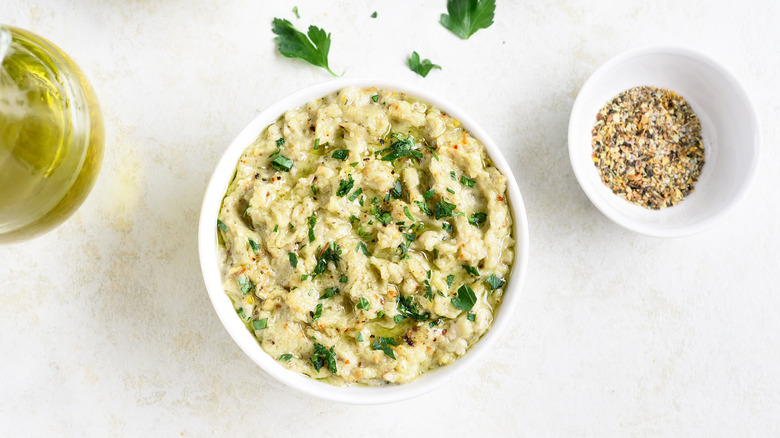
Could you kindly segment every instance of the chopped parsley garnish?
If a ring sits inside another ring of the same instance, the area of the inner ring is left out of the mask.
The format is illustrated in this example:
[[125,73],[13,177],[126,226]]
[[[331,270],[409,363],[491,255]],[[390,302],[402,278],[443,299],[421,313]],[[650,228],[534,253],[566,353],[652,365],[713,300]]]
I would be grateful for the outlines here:
[[429,327],[433,328],[434,327],[440,324],[441,324],[442,320],[443,319],[439,318],[433,321],[429,322]]
[[329,287],[328,289],[327,287],[324,294],[320,296],[320,299],[326,299],[334,296],[340,293],[340,292],[337,288],[333,287]]
[[315,321],[321,317],[323,308],[322,303],[318,303],[315,310],[312,315],[312,322]]
[[278,229],[279,225],[277,224],[275,224],[275,226],[273,230],[274,233],[278,232]]
[[470,321],[474,322],[476,317],[477,316],[473,313],[469,312],[468,314],[467,312],[467,319]]
[[347,180],[340,180],[339,187],[336,193],[337,197],[342,197],[346,195],[350,192],[354,185],[354,181],[350,173]]
[[312,193],[312,195],[316,197],[317,195],[317,187],[313,185],[310,186]]
[[348,282],[348,278],[347,275],[342,275],[339,280],[340,283],[346,283]]
[[285,144],[285,139],[282,137],[278,139],[275,142],[277,148],[281,148],[281,146]]
[[474,213],[468,220],[469,224],[479,227],[482,223],[486,222],[487,218],[487,214],[483,213]]
[[405,297],[399,294],[399,297],[397,307],[398,312],[405,317],[413,318],[419,321],[423,321],[428,320],[430,315],[427,313],[423,314],[419,313],[417,306],[411,296]]
[[431,189],[432,190],[429,190],[423,194],[423,198],[426,200],[428,200],[433,196],[435,195],[435,190]]
[[429,216],[433,216],[433,214],[428,206],[425,202],[421,201],[414,201],[415,204],[419,206],[424,213]]
[[424,282],[425,288],[426,290],[424,294],[424,297],[428,299],[429,301],[433,299],[433,292],[430,283],[428,279],[427,278]]
[[456,175],[457,174],[453,171],[451,171],[450,174],[451,179],[455,181],[457,180]]
[[248,238],[248,242],[251,248],[255,255],[258,255],[258,253],[261,247],[258,243],[254,242],[251,238]]
[[498,277],[494,274],[491,274],[486,281],[486,283],[490,286],[491,290],[491,292],[504,286],[506,282],[502,279]]
[[313,65],[324,68],[334,76],[338,76],[329,68],[328,61],[328,57],[331,41],[331,36],[322,29],[312,25],[308,29],[307,36],[299,31],[286,19],[274,18],[272,28],[272,32],[278,36],[275,39],[278,51],[284,56],[290,58],[299,58]]
[[409,206],[404,206],[404,210],[403,208],[404,213],[408,219],[409,218],[412,222],[413,221],[415,220],[413,216],[412,216],[408,207]]
[[371,18],[377,18],[377,11],[375,11],[371,14]]
[[238,278],[238,284],[240,287],[241,292],[245,295],[251,292],[255,289],[255,284],[252,280],[245,276],[242,276]]
[[287,354],[283,354],[279,356],[278,360],[284,361],[288,361],[293,358],[293,355],[288,353]]
[[412,155],[420,159],[422,156],[419,152],[412,149],[415,145],[414,138],[410,136],[406,138],[399,134],[394,133],[390,135],[395,139],[391,144],[390,147],[376,152],[376,154],[381,154],[386,152],[390,152],[380,159],[383,161],[389,161],[391,162],[399,158]]
[[333,347],[329,349],[322,345],[315,342],[314,345],[314,352],[310,360],[317,372],[325,365],[327,361],[329,371],[333,374],[337,373],[335,354]]
[[321,251],[317,258],[317,263],[314,270],[314,275],[322,274],[327,267],[329,261],[333,261],[337,268],[340,259],[341,251],[339,248],[339,245],[333,242],[329,242],[327,246]]
[[301,275],[300,281],[304,281],[308,279],[309,277],[310,276],[306,274],[302,274],[304,275]]
[[446,222],[442,222],[442,228],[443,230],[451,233],[453,230],[451,224],[450,224]]
[[247,213],[251,207],[251,205],[247,205],[247,206],[243,212],[242,217],[245,217]]
[[452,194],[455,194],[455,191],[450,188],[447,188],[446,191]]
[[298,7],[296,5],[294,8],[293,6],[292,12],[295,14],[296,18],[300,19],[300,16],[298,11]]
[[356,337],[357,342],[363,342],[363,338],[362,331],[358,332],[357,339]]
[[319,138],[316,138],[314,142],[313,150],[317,150],[319,146],[320,140]]
[[296,254],[292,252],[288,252],[288,254],[289,260],[291,265],[294,269],[297,268],[298,260]]
[[252,321],[252,326],[254,330],[261,330],[266,328],[267,326],[268,318],[262,318],[264,319],[256,320]]
[[239,308],[237,312],[239,315],[243,320],[247,320],[249,319],[245,313],[244,309],[243,308]]
[[467,265],[462,265],[462,266],[466,271],[467,273],[472,275],[475,276],[479,276],[480,274],[477,268]]
[[408,59],[408,65],[411,70],[416,73],[425,78],[433,68],[441,70],[441,66],[432,63],[429,59],[425,59],[421,61],[418,53],[415,50]]
[[217,222],[217,224],[218,228],[224,232],[228,232],[228,227],[222,221],[218,219]]
[[399,178],[394,184],[390,191],[390,194],[393,198],[398,199],[402,196],[402,187],[400,179]]
[[447,5],[448,14],[441,14],[440,23],[446,28],[462,39],[467,39],[478,30],[487,28],[493,24],[495,8],[495,0],[448,0]]
[[466,285],[462,285],[457,292],[458,293],[457,297],[451,299],[453,306],[459,310],[466,311],[470,311],[476,303],[476,297],[474,291],[470,287]]
[[470,187],[474,187],[475,185],[475,180],[469,178],[464,175],[461,175],[460,182],[463,185]]
[[370,305],[369,301],[365,298],[363,297],[359,297],[359,301],[357,305],[355,306],[359,309],[368,311]]
[[361,195],[363,192],[362,188],[359,188],[351,194],[348,198],[350,201],[354,201],[357,197]]
[[332,158],[344,161],[348,158],[349,154],[349,150],[345,149],[338,149],[340,150],[335,150],[332,155]]
[[450,288],[452,285],[454,281],[455,277],[454,275],[448,275],[446,278],[446,280],[448,288]]
[[308,236],[309,242],[314,242],[315,239],[314,228],[316,224],[316,213],[311,215],[309,219],[309,223]]
[[394,220],[389,212],[385,212],[383,211],[375,215],[378,221],[379,220],[385,226],[389,224]]
[[359,242],[356,247],[356,253],[359,249],[366,257],[370,257],[371,256],[364,242]]
[[380,309],[377,313],[377,317],[381,319],[382,318],[384,318],[385,314],[385,312],[381,310]]
[[271,162],[271,166],[275,169],[281,171],[288,172],[292,168],[293,164],[292,160],[281,155],[274,158]]
[[395,346],[396,342],[394,338],[390,337],[382,337],[380,336],[378,340],[374,340],[371,347],[375,351],[379,350],[383,351],[385,355],[393,359],[396,359],[393,351],[390,346]]
[[378,94],[374,94],[376,95],[371,96],[372,101],[374,102],[378,102],[378,98],[379,98]]
[[452,216],[453,212],[457,206],[448,202],[441,200],[435,205],[434,210],[436,219],[440,219],[446,217]]
[[394,316],[393,320],[395,324],[400,324],[405,318],[404,316],[399,314]]

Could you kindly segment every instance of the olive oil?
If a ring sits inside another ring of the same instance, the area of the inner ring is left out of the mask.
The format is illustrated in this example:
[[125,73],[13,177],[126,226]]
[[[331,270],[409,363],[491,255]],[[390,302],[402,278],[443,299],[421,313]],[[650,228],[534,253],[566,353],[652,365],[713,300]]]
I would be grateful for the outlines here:
[[0,66],[0,242],[18,241],[48,231],[71,215],[86,197],[94,183],[102,161],[104,138],[103,122],[94,92],[81,71],[65,53],[46,40],[28,32],[10,27],[0,27],[0,32],[7,31],[13,39]]

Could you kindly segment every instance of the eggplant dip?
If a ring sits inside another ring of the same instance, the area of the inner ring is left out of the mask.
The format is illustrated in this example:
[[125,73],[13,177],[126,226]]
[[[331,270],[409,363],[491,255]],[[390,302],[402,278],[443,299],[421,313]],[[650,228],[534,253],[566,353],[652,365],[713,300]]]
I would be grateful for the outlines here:
[[287,112],[267,128],[241,156],[219,212],[218,229],[223,286],[239,316],[256,337],[263,349],[287,368],[336,385],[406,383],[426,372],[456,361],[486,333],[501,302],[514,257],[515,240],[505,177],[493,164],[483,145],[460,126],[460,122],[434,107],[405,94],[383,89],[349,87]]

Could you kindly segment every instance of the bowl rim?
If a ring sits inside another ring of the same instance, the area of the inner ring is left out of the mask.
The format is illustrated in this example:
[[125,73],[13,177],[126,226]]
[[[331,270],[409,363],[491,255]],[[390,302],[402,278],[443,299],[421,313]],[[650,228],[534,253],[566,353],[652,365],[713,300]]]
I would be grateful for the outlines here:
[[[397,402],[422,395],[450,381],[484,355],[508,327],[521,299],[520,293],[527,269],[529,246],[529,234],[526,212],[517,182],[500,149],[477,122],[456,106],[421,87],[382,79],[366,78],[340,78],[308,86],[280,99],[262,111],[248,123],[223,152],[210,178],[203,198],[198,227],[198,248],[202,274],[211,303],[221,322],[234,341],[249,358],[277,380],[301,392],[327,400],[357,404],[375,404]],[[507,193],[509,198],[515,236],[515,260],[504,294],[504,299],[497,311],[490,329],[467,353],[448,365],[426,373],[409,383],[374,387],[353,385],[344,387],[333,386],[285,368],[265,352],[239,319],[228,296],[223,290],[217,255],[217,232],[216,221],[221,203],[240,156],[264,130],[287,110],[299,107],[310,101],[327,95],[348,86],[385,88],[412,96],[441,109],[460,121],[463,126],[482,142],[495,165],[507,178]]]
[[[611,220],[626,229],[654,237],[681,237],[701,232],[715,224],[729,213],[746,195],[755,180],[761,153],[761,134],[760,123],[753,103],[745,88],[727,68],[707,55],[687,47],[670,45],[643,45],[625,51],[614,56],[601,65],[592,73],[581,87],[574,102],[570,115],[567,135],[570,163],[576,178],[580,186],[595,207]],[[577,144],[576,122],[582,117],[585,110],[584,94],[593,87],[612,69],[635,58],[648,55],[679,56],[693,60],[713,70],[732,86],[735,93],[745,104],[745,113],[749,121],[754,155],[748,166],[745,176],[730,201],[724,207],[705,218],[685,226],[671,227],[659,227],[626,217],[621,212],[602,202],[594,187],[588,183],[589,179],[582,167],[577,164],[583,159]]]

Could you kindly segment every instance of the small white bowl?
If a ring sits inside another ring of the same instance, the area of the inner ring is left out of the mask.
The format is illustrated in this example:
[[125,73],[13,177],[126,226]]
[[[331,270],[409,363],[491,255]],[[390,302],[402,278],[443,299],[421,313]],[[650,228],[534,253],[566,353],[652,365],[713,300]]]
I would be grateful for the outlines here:
[[[663,237],[682,236],[702,231],[723,217],[745,194],[754,176],[758,161],[760,142],[759,124],[753,107],[744,89],[724,68],[709,58],[690,50],[674,47],[643,47],[626,52],[610,60],[593,73],[581,89],[572,108],[569,125],[568,142],[571,163],[576,177],[588,197],[601,212],[621,226],[648,235]],[[693,191],[675,206],[659,210],[653,210],[632,204],[616,195],[602,182],[598,171],[592,160],[592,130],[598,111],[609,101],[621,92],[637,86],[653,86],[670,90],[682,96],[691,106],[701,122],[703,143],[705,148],[705,164]]]
[[[251,359],[276,379],[296,389],[324,399],[357,404],[372,404],[394,402],[418,396],[454,379],[456,375],[480,359],[507,327],[520,300],[520,289],[525,277],[528,255],[528,226],[523,202],[514,176],[497,146],[474,120],[456,107],[422,89],[388,82],[366,79],[338,79],[306,88],[287,97],[270,106],[254,119],[229,146],[218,163],[206,190],[201,211],[198,233],[201,268],[208,293],[216,313],[233,339]],[[508,194],[514,221],[514,233],[517,239],[515,262],[505,290],[504,301],[498,309],[491,328],[476,345],[452,364],[424,374],[414,381],[406,384],[374,387],[360,386],[336,387],[286,369],[264,351],[240,319],[222,287],[222,280],[218,264],[216,223],[221,202],[232,178],[239,158],[245,149],[252,144],[265,128],[276,120],[287,110],[296,108],[310,101],[340,90],[347,86],[386,88],[419,98],[439,108],[462,122],[463,126],[484,144],[495,165],[508,178]]]

